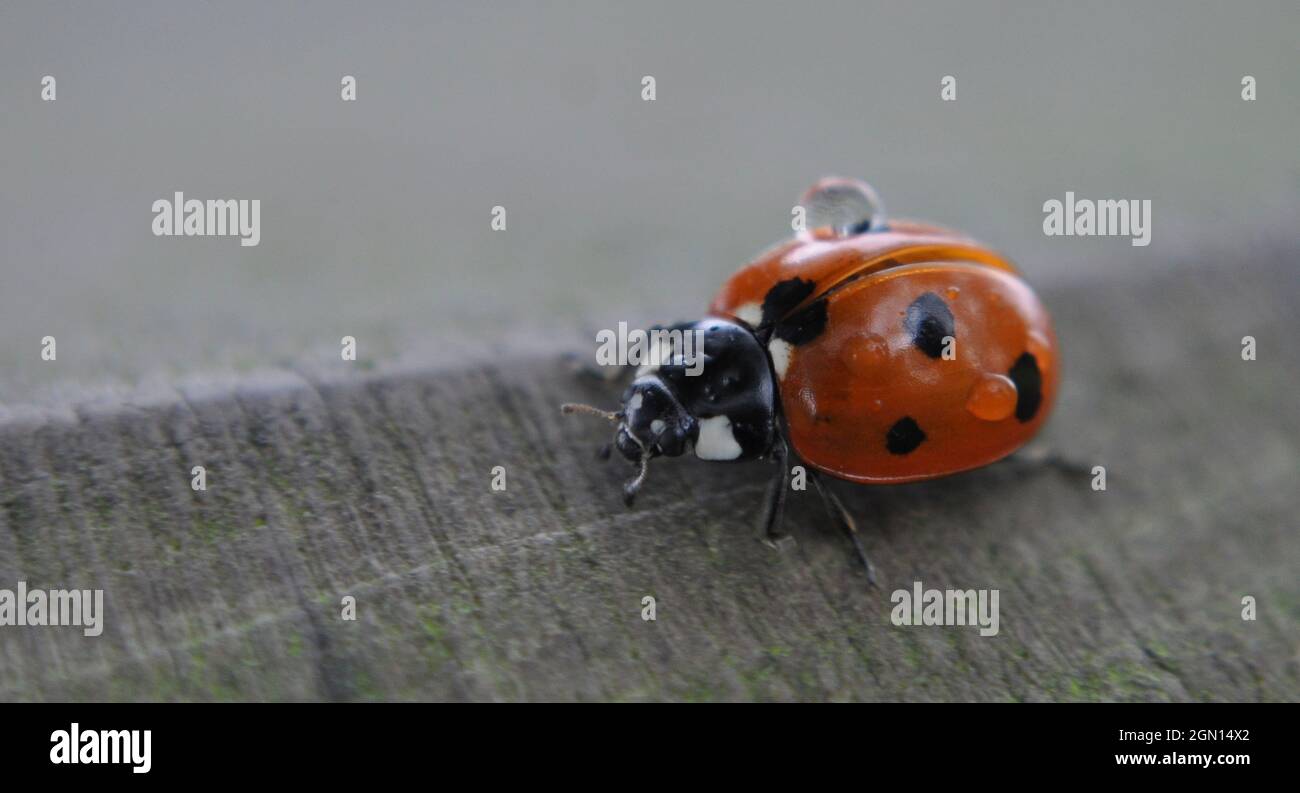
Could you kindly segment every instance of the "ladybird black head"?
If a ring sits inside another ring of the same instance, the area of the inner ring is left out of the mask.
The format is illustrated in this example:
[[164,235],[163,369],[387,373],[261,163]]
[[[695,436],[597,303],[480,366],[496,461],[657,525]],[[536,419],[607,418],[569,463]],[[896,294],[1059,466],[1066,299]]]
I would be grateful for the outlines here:
[[627,460],[638,461],[644,456],[680,456],[695,439],[698,429],[696,419],[689,414],[663,380],[654,376],[644,376],[637,379],[623,394],[622,418],[616,434],[615,446]]
[[729,320],[710,318],[674,326],[671,330],[690,335],[690,339],[662,359],[643,366],[622,396],[622,409],[612,413],[581,405],[563,405],[564,412],[590,412],[616,423],[614,445],[623,457],[641,466],[638,475],[624,487],[629,504],[643,481],[647,462],[657,456],[679,456],[692,448],[701,460],[755,459],[769,452],[776,438],[776,393],[769,362],[764,349],[751,331]]

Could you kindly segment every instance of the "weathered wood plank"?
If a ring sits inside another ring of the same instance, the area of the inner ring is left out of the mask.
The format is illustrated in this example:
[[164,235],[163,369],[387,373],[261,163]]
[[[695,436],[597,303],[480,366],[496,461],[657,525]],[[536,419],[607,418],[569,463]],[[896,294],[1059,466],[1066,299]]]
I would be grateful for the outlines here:
[[[609,389],[574,379],[552,361],[501,361],[457,372],[382,373],[328,383],[289,373],[279,385],[176,397],[160,404],[12,419],[0,427],[0,587],[103,587],[108,610],[104,635],[88,639],[72,628],[0,628],[0,697],[7,699],[645,699],[1294,700],[1300,697],[1300,553],[1296,496],[1300,453],[1300,360],[1292,334],[1300,287],[1291,250],[1227,274],[1195,270],[1047,291],[1067,354],[1066,389],[1041,446],[1108,470],[1108,490],[1094,493],[1089,477],[1031,461],[1008,462],[949,480],[892,488],[838,488],[862,521],[881,580],[871,591],[812,493],[793,493],[788,518],[798,546],[780,554],[755,541],[754,524],[769,468],[681,462],[657,465],[635,509],[623,508],[618,490],[627,468],[591,454],[607,429],[558,416],[557,403],[576,398],[609,404]],[[973,628],[893,627],[889,593],[919,580],[927,586],[1000,589],[1000,635],[981,639]],[[1248,333],[1259,340],[1259,361],[1241,361],[1239,340]],[[208,468],[209,491],[190,491],[190,467]],[[359,619],[340,620],[342,596],[356,596]],[[491,491],[490,470],[507,468],[508,491]],[[1245,595],[1258,598],[1258,621],[1239,617]],[[657,621],[639,618],[644,595],[657,598]]]

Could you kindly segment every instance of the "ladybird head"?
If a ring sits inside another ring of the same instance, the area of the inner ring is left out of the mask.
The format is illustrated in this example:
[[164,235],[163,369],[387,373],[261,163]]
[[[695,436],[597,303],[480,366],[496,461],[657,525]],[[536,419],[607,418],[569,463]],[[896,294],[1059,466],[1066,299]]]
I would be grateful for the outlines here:
[[668,384],[656,374],[648,374],[638,378],[624,393],[620,420],[615,438],[615,447],[627,459],[638,463],[643,456],[680,456],[693,444],[698,434],[698,424],[695,418],[686,410]]
[[652,343],[648,361],[638,369],[636,378],[623,394],[621,409],[612,413],[581,405],[563,405],[564,413],[583,412],[599,415],[616,424],[614,445],[622,456],[639,465],[639,473],[625,485],[625,499],[630,503],[643,481],[649,459],[660,456],[676,457],[692,449],[701,460],[737,460],[759,458],[770,450],[777,435],[775,387],[767,354],[751,330],[736,323],[715,317],[651,331]]

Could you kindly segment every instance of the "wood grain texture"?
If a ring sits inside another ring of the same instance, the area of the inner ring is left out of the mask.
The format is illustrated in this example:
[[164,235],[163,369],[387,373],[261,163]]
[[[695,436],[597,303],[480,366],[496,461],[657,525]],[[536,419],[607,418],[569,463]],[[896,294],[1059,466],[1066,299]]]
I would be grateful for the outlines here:
[[[78,629],[0,627],[0,698],[8,700],[272,699],[666,700],[1295,700],[1300,698],[1300,600],[1297,475],[1300,464],[1300,367],[1294,337],[1300,294],[1296,251],[1271,249],[1248,265],[1166,268],[1159,274],[1044,291],[1063,342],[1064,394],[1038,448],[1107,469],[1108,489],[1094,493],[1088,476],[1024,458],[939,482],[893,487],[836,487],[861,520],[881,582],[868,590],[847,542],[833,530],[813,491],[791,494],[787,523],[798,545],[779,553],[756,541],[755,526],[770,466],[659,462],[634,510],[622,507],[619,488],[628,466],[593,456],[607,428],[557,414],[560,401],[614,402],[613,388],[578,380],[556,361],[499,361],[458,372],[376,373],[328,380],[286,375],[284,384],[200,395],[181,392],[156,404],[11,419],[0,426],[0,587],[104,588],[107,612],[103,636],[86,639]],[[1000,634],[988,639],[964,627],[896,627],[890,623],[890,592],[919,580],[927,587],[1000,590]],[[209,490],[190,491],[190,467],[207,466]],[[1260,360],[1241,360],[1241,336],[1256,336]],[[356,596],[358,620],[340,620],[342,596]],[[490,470],[504,465],[509,489],[492,492]],[[657,621],[639,618],[644,595],[657,598]],[[1257,598],[1258,620],[1242,621],[1241,598]]]

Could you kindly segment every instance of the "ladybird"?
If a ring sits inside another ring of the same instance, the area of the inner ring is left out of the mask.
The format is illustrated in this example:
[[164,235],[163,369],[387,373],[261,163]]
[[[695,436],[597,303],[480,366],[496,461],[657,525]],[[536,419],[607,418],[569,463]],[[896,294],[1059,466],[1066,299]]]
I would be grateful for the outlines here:
[[766,538],[778,540],[792,453],[805,463],[811,478],[872,575],[853,519],[819,474],[861,484],[889,484],[928,480],[984,466],[1007,456],[1030,440],[1045,423],[1057,392],[1059,374],[1056,336],[1047,310],[1007,259],[963,234],[926,223],[889,219],[871,186],[858,180],[827,178],[811,187],[800,203],[808,227],[733,274],[710,303],[706,319],[670,326],[701,340],[702,367],[679,348],[638,369],[616,412],[570,403],[562,411],[596,414],[616,424],[613,446],[639,470],[623,489],[629,506],[645,479],[649,459],[693,453],[700,459],[718,461],[774,459],[781,469],[762,518]]

